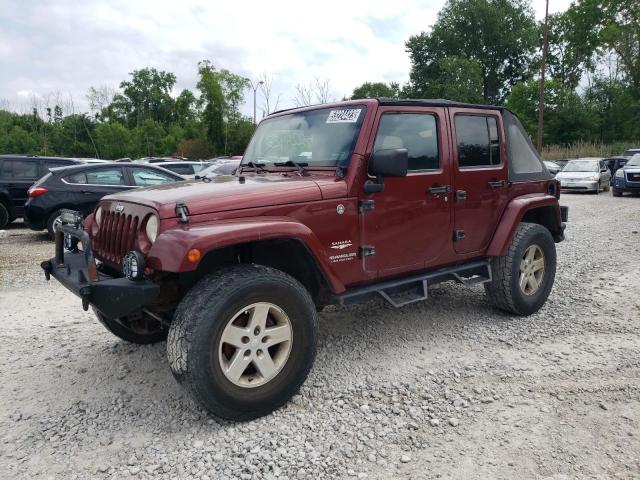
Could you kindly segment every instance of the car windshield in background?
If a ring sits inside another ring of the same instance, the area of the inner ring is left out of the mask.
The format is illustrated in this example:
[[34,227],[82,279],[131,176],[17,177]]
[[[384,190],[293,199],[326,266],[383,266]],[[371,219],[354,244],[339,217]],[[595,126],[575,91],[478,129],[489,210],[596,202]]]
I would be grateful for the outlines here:
[[626,166],[640,166],[640,154],[635,154],[626,164]]
[[258,127],[242,160],[242,166],[251,163],[277,164],[291,161],[312,167],[317,166],[346,166],[352,154],[366,110],[364,106],[345,107],[327,108],[289,114],[264,120]]
[[562,172],[595,172],[599,171],[599,165],[597,161],[587,160],[573,160],[568,162]]

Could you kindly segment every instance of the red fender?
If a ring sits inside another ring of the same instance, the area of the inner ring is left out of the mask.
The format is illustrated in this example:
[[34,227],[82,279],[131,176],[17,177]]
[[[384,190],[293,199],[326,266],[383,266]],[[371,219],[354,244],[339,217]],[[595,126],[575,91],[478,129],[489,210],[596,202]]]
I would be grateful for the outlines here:
[[502,256],[506,254],[510,242],[518,226],[526,212],[534,208],[540,207],[551,206],[556,209],[556,223],[559,227],[561,223],[561,214],[557,198],[553,196],[543,193],[536,193],[514,197],[506,207],[487,252],[487,256]]
[[301,241],[312,255],[333,292],[340,293],[346,289],[331,267],[324,259],[327,255],[321,255],[323,247],[313,232],[305,225],[289,217],[261,217],[247,217],[186,225],[181,228],[169,228],[159,234],[147,257],[147,264],[156,270],[167,272],[184,272],[196,270],[198,265],[187,260],[187,252],[192,249],[199,249],[203,257],[210,251],[231,245],[278,238],[291,238]]

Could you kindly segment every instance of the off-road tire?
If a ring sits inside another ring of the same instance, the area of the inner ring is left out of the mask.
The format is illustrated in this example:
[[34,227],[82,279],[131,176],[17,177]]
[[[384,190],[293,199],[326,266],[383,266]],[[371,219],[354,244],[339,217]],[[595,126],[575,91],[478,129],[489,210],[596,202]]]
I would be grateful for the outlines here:
[[[485,283],[485,292],[491,303],[496,307],[507,312],[524,316],[532,314],[539,310],[545,302],[552,288],[555,276],[556,264],[556,251],[554,241],[548,229],[538,224],[530,223],[520,223],[511,241],[506,255],[492,259],[492,282]],[[528,247],[535,244],[540,247],[544,255],[544,272],[541,286],[533,295],[526,295],[519,286],[520,267],[524,254]]]
[[[147,316],[143,318],[138,318],[122,317],[120,321],[106,317],[101,313],[94,309],[94,312],[100,323],[110,332],[121,339],[127,342],[141,345],[158,343],[166,340],[168,333],[168,328],[164,326],[154,319]],[[131,324],[130,329],[122,324]]]
[[612,196],[617,197],[621,197],[623,193],[623,192],[619,190],[614,187],[611,190]]
[[48,234],[51,240],[55,240],[54,221],[55,223],[56,218],[60,216],[61,212],[61,210],[56,210],[50,214],[47,220],[46,226]]
[[2,229],[6,227],[10,222],[10,217],[9,212],[6,206],[2,203],[0,203],[0,229]]
[[[178,306],[171,325],[167,342],[167,355],[172,372],[177,380],[204,408],[217,417],[241,421],[256,418],[269,413],[283,405],[297,392],[309,373],[315,358],[317,339],[317,316],[314,303],[309,293],[297,280],[277,269],[251,264],[246,264],[223,268],[203,278],[191,289]],[[223,331],[236,312],[256,302],[268,302],[278,307],[287,315],[291,325],[292,337],[289,356],[279,372],[271,379],[259,386],[248,388],[235,384],[224,375],[218,356]]]

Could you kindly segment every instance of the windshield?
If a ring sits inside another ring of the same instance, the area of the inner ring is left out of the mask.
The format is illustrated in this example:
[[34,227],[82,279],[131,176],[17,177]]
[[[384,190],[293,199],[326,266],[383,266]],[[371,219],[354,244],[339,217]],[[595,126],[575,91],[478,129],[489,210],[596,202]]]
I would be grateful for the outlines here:
[[366,111],[364,106],[346,106],[339,108],[327,108],[289,114],[264,120],[258,127],[242,160],[242,165],[246,165],[250,162],[257,164],[273,164],[292,161],[309,167],[347,165],[352,154]]
[[563,172],[595,172],[599,171],[599,166],[598,161],[588,160],[573,160],[568,162],[566,166],[564,167]]
[[626,166],[640,166],[640,154],[635,154],[626,164]]

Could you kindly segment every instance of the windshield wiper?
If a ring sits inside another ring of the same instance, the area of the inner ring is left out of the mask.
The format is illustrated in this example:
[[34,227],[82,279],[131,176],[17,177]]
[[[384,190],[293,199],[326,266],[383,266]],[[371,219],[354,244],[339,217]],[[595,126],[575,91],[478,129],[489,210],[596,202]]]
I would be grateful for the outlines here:
[[307,162],[294,162],[296,161],[290,159],[285,162],[274,162],[275,167],[276,166],[292,166],[298,169],[298,172],[303,176],[308,176],[309,172],[303,167],[309,166]]
[[236,169],[237,174],[241,174],[245,167],[246,167],[254,169],[257,172],[266,172],[266,169],[264,168],[265,164],[251,161],[247,161],[246,163],[241,164],[237,170]]

